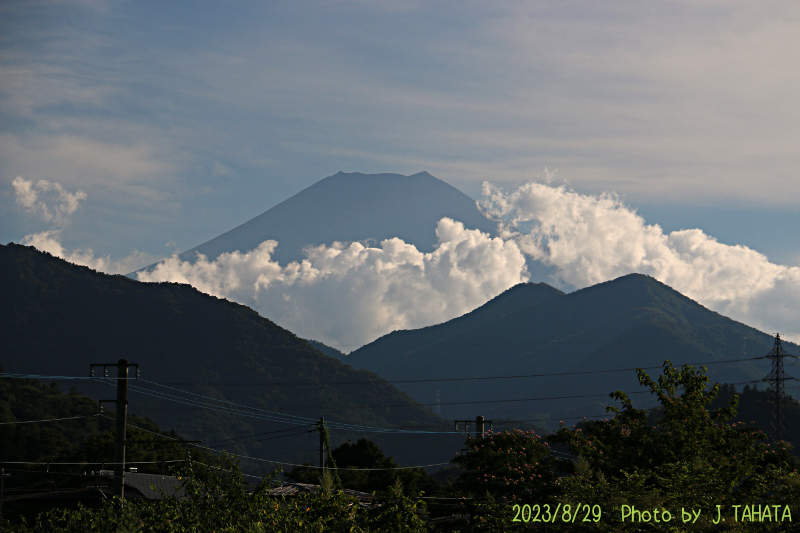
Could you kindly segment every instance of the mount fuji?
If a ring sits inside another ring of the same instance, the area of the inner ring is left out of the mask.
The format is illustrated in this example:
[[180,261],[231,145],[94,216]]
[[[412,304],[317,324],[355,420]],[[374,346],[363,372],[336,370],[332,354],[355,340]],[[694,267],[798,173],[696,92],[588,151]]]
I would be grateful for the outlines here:
[[[435,226],[441,218],[448,217],[461,222],[469,229],[478,229],[495,237],[497,227],[480,212],[474,200],[454,187],[425,172],[406,176],[398,174],[369,174],[340,172],[318,182],[243,224],[180,254],[180,260],[193,262],[200,253],[212,260],[224,253],[236,251],[245,252],[255,249],[265,240],[275,240],[279,244],[271,258],[282,264],[303,259],[303,248],[310,245],[330,244],[335,241],[344,242],[364,241],[374,245],[385,239],[396,237],[416,246],[421,252],[431,252],[436,244]],[[151,265],[142,270],[151,270],[156,265]]]

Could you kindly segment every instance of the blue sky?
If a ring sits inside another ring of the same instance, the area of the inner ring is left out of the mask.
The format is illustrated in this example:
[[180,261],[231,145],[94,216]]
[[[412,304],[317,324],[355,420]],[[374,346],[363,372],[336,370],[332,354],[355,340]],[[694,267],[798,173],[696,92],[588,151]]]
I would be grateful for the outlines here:
[[749,246],[779,265],[800,266],[800,148],[800,49],[797,45],[800,4],[768,1],[582,2],[240,2],[10,1],[0,4],[0,242],[19,241],[25,236],[52,228],[53,221],[20,206],[12,183],[18,176],[33,183],[45,180],[87,197],[60,227],[59,239],[66,249],[88,249],[113,259],[139,251],[143,261],[193,247],[253,217],[317,181],[339,171],[416,173],[425,170],[479,200],[484,180],[510,189],[543,176],[545,167],[584,196],[614,191],[649,224],[658,224],[666,231],[697,228],[726,244]]

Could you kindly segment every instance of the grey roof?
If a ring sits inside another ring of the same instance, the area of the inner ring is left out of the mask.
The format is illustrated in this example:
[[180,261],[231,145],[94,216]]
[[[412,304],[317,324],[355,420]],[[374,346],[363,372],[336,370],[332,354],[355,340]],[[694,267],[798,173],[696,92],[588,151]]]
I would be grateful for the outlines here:
[[[283,482],[281,485],[270,490],[270,495],[279,496],[291,497],[303,492],[315,492],[319,491],[319,485],[300,483]],[[350,489],[341,489],[342,492],[347,495],[352,496],[360,500],[372,500],[376,498],[373,494],[357,491]]]
[[[125,472],[125,485],[126,489],[134,489],[140,493],[144,498],[152,500],[160,500],[167,496],[174,495],[179,499],[185,497],[185,492],[182,487],[183,481],[173,476],[169,476],[157,474],[149,474],[133,472]],[[101,470],[98,474],[113,481],[113,471],[107,470]]]

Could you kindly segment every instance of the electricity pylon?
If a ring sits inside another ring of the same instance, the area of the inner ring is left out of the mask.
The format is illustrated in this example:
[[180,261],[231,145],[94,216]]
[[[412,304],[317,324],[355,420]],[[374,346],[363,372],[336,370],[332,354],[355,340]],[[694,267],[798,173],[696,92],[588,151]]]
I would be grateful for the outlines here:
[[784,382],[788,380],[796,379],[785,374],[783,359],[787,357],[798,358],[795,356],[787,353],[782,347],[779,332],[775,338],[775,344],[773,348],[765,358],[772,359],[772,368],[770,374],[762,380],[770,384],[770,391],[773,396],[772,431],[773,437],[776,442],[784,439],[786,435],[785,416],[785,391]]

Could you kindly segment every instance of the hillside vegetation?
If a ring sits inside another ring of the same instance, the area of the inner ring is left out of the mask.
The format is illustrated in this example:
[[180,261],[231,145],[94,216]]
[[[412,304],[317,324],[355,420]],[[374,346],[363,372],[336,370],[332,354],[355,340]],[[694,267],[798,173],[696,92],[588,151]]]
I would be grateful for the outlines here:
[[[185,464],[179,471],[188,498],[179,500],[169,497],[164,501],[128,500],[120,512],[110,500],[97,508],[55,508],[24,524],[15,519],[11,530],[22,532],[87,532],[146,531],[150,532],[247,531],[445,532],[540,530],[616,532],[653,531],[797,532],[796,502],[800,500],[799,463],[786,442],[767,444],[760,429],[734,421],[737,409],[749,402],[757,409],[762,390],[743,392],[741,406],[731,387],[710,386],[703,370],[686,365],[678,369],[665,361],[662,375],[652,377],[642,370],[636,374],[643,388],[658,398],[659,410],[640,410],[625,393],[612,393],[616,405],[606,421],[587,421],[546,436],[524,431],[489,432],[481,438],[467,437],[466,448],[451,461],[461,467],[459,477],[442,492],[421,472],[359,470],[395,464],[375,444],[362,440],[339,447],[330,455],[344,468],[328,470],[314,481],[321,489],[286,498],[270,494],[275,480],[268,475],[252,492],[234,463],[226,462],[219,468],[205,468],[202,463]],[[65,401],[46,386],[25,381],[21,386],[42,397],[45,404],[59,405]],[[376,494],[364,507],[341,489],[351,482]],[[796,401],[789,399],[792,425],[800,411]],[[436,498],[423,498],[422,488],[439,491]],[[292,476],[302,478],[311,473],[300,469]],[[567,451],[552,453],[551,445]]]
[[[420,329],[393,332],[349,354],[343,360],[354,367],[374,371],[388,380],[468,378],[502,376],[522,376],[517,378],[397,384],[421,403],[440,398],[443,417],[468,418],[474,414],[526,420],[549,419],[549,428],[567,418],[603,414],[608,390],[636,391],[638,386],[633,369],[640,367],[657,370],[666,359],[679,363],[707,363],[711,382],[738,384],[764,378],[770,371],[770,361],[762,359],[774,345],[774,337],[715,313],[651,277],[633,274],[567,294],[545,284],[519,284],[469,314],[441,324]],[[458,403],[478,400],[494,401],[477,414],[473,405]],[[797,344],[784,343],[785,351],[800,356]],[[655,406],[655,398],[644,396],[640,399],[645,407]],[[550,397],[554,400],[532,400]]]
[[[460,442],[454,436],[433,434],[389,435],[368,430],[346,431],[334,422],[374,428],[419,427],[432,431],[452,429],[449,424],[373,373],[354,369],[314,349],[305,341],[242,305],[207,295],[187,285],[171,283],[146,284],[121,276],[109,276],[56,258],[31,248],[12,244],[0,247],[0,295],[8,317],[0,323],[0,363],[7,372],[52,376],[87,376],[90,363],[114,363],[123,358],[138,364],[142,379],[131,381],[130,412],[146,416],[186,437],[235,452],[276,461],[251,465],[251,469],[272,469],[280,462],[299,463],[316,460],[318,444],[310,432],[321,415],[330,422],[333,445],[369,435],[402,464],[426,464],[447,461]],[[79,382],[75,384],[80,391],[94,398],[114,398],[113,384]]]

